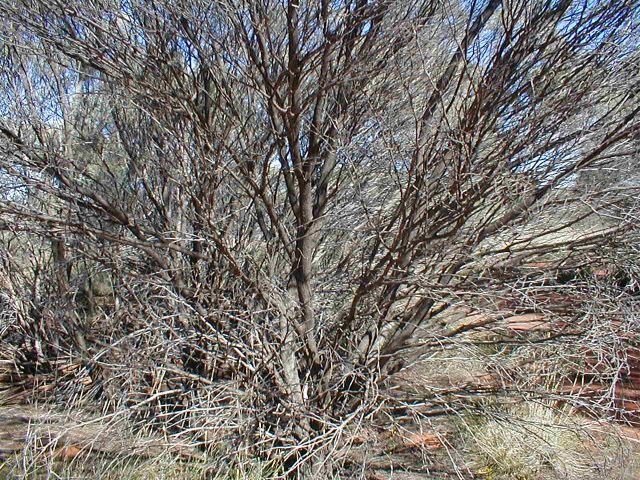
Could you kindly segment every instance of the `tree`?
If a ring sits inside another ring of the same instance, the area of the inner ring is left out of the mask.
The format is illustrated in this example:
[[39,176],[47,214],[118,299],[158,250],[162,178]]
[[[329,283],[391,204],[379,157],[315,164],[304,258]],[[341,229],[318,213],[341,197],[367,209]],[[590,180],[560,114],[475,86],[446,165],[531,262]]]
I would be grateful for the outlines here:
[[[464,385],[443,394],[427,389],[419,398],[382,400],[381,388],[415,360],[450,347],[476,345],[478,332],[493,328],[528,302],[568,328],[540,340],[542,346],[575,345],[591,331],[578,308],[570,312],[551,304],[535,305],[541,291],[566,289],[540,276],[523,277],[522,266],[542,260],[560,269],[598,262],[604,246],[616,253],[635,236],[635,218],[617,216],[605,222],[598,220],[611,206],[627,204],[637,186],[573,193],[571,187],[582,171],[626,163],[638,134],[638,8],[636,1],[586,2],[389,2],[385,1],[303,2],[102,1],[2,2],[3,83],[0,166],[7,183],[0,211],[5,229],[53,240],[57,248],[58,296],[43,296],[64,304],[55,310],[32,292],[32,311],[22,322],[29,338],[45,338],[48,351],[37,352],[36,370],[51,369],[55,357],[81,358],[99,398],[108,399],[113,388],[125,389],[128,402],[147,384],[182,427],[198,421],[178,404],[214,388],[221,407],[231,384],[244,414],[225,421],[251,439],[251,454],[278,460],[288,475],[327,476],[346,459],[334,451],[347,431],[371,416],[421,405],[421,415],[449,414],[470,407],[478,397],[478,389]],[[87,272],[109,271],[120,308],[108,310],[100,328],[82,322],[70,306],[82,280],[81,261],[89,266]],[[457,322],[460,307],[489,314],[480,322]],[[491,393],[496,397],[522,391],[522,384],[510,380]],[[156,392],[155,375],[160,371],[175,382]],[[122,385],[121,363],[139,370]],[[505,342],[505,334],[491,337],[496,346]],[[62,327],[85,334],[64,336]]]

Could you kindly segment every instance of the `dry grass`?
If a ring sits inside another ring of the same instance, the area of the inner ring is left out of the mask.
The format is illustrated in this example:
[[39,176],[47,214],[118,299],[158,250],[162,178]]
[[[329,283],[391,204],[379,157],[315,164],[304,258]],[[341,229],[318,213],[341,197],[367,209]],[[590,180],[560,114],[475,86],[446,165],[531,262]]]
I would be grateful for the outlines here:
[[148,480],[266,480],[275,477],[273,469],[258,462],[244,464],[240,467],[222,467],[213,457],[199,461],[193,460],[183,461],[170,454],[159,455],[151,458],[145,458],[129,456],[112,458],[101,455],[81,456],[69,461],[52,456],[45,450],[28,446],[22,451],[11,456],[0,463],[0,480]]
[[207,452],[160,436],[156,433],[137,432],[124,416],[111,415],[102,417],[88,414],[79,410],[67,411],[44,406],[12,405],[0,405],[0,480],[83,480],[193,480],[202,479],[227,480],[262,480],[272,477],[276,469],[263,463],[247,460],[234,465],[225,455],[219,455],[213,450]]
[[144,459],[132,457],[111,459],[103,456],[79,457],[69,462],[52,456],[41,450],[30,448],[27,448],[4,461],[0,470],[0,479],[67,480],[93,479],[112,480],[194,480],[206,478],[207,465],[203,463],[189,462],[181,462],[169,455],[160,456],[149,459]]
[[472,469],[485,480],[547,480],[628,479],[637,477],[629,476],[631,469],[629,463],[635,459],[633,450],[630,445],[618,436],[596,436],[591,428],[591,423],[584,418],[572,415],[563,409],[556,409],[536,403],[530,402],[497,412],[474,422],[466,422],[464,429],[467,457]]

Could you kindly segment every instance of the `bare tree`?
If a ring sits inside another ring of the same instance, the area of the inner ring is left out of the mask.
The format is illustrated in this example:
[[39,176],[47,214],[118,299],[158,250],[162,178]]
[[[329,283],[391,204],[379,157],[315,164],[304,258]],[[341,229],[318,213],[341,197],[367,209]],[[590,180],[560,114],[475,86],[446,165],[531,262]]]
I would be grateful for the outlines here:
[[[382,390],[395,375],[419,359],[454,346],[514,342],[504,321],[518,312],[542,314],[555,328],[534,341],[548,358],[579,344],[603,319],[588,317],[589,299],[576,294],[569,309],[552,299],[555,290],[566,297],[566,286],[544,274],[522,272],[535,261],[557,271],[604,263],[604,252],[619,252],[635,238],[637,186],[616,184],[584,191],[573,188],[580,172],[634,162],[638,130],[638,6],[636,1],[394,2],[382,1],[314,2],[90,1],[16,2],[1,2],[2,40],[2,226],[13,235],[49,239],[56,294],[26,287],[21,298],[33,304],[21,322],[28,337],[45,341],[48,350],[35,352],[37,368],[51,370],[54,358],[79,358],[99,398],[114,401],[114,388],[129,390],[128,403],[145,402],[133,394],[149,383],[149,398],[163,398],[160,407],[177,413],[179,402],[214,390],[219,405],[229,405],[227,390],[242,404],[242,420],[228,421],[249,440],[251,454],[279,461],[287,475],[320,478],[346,464],[347,432],[376,415],[414,409],[422,415],[447,415],[472,406],[485,387],[462,384],[445,392],[428,388],[409,398],[386,397]],[[102,323],[78,315],[72,305],[100,271],[110,280]],[[512,379],[492,388],[490,395],[552,394],[518,375],[539,377],[539,367],[512,370]],[[188,393],[156,379],[157,370],[194,390]],[[128,379],[106,357],[139,367]],[[573,290],[584,293],[589,287],[577,281]]]

